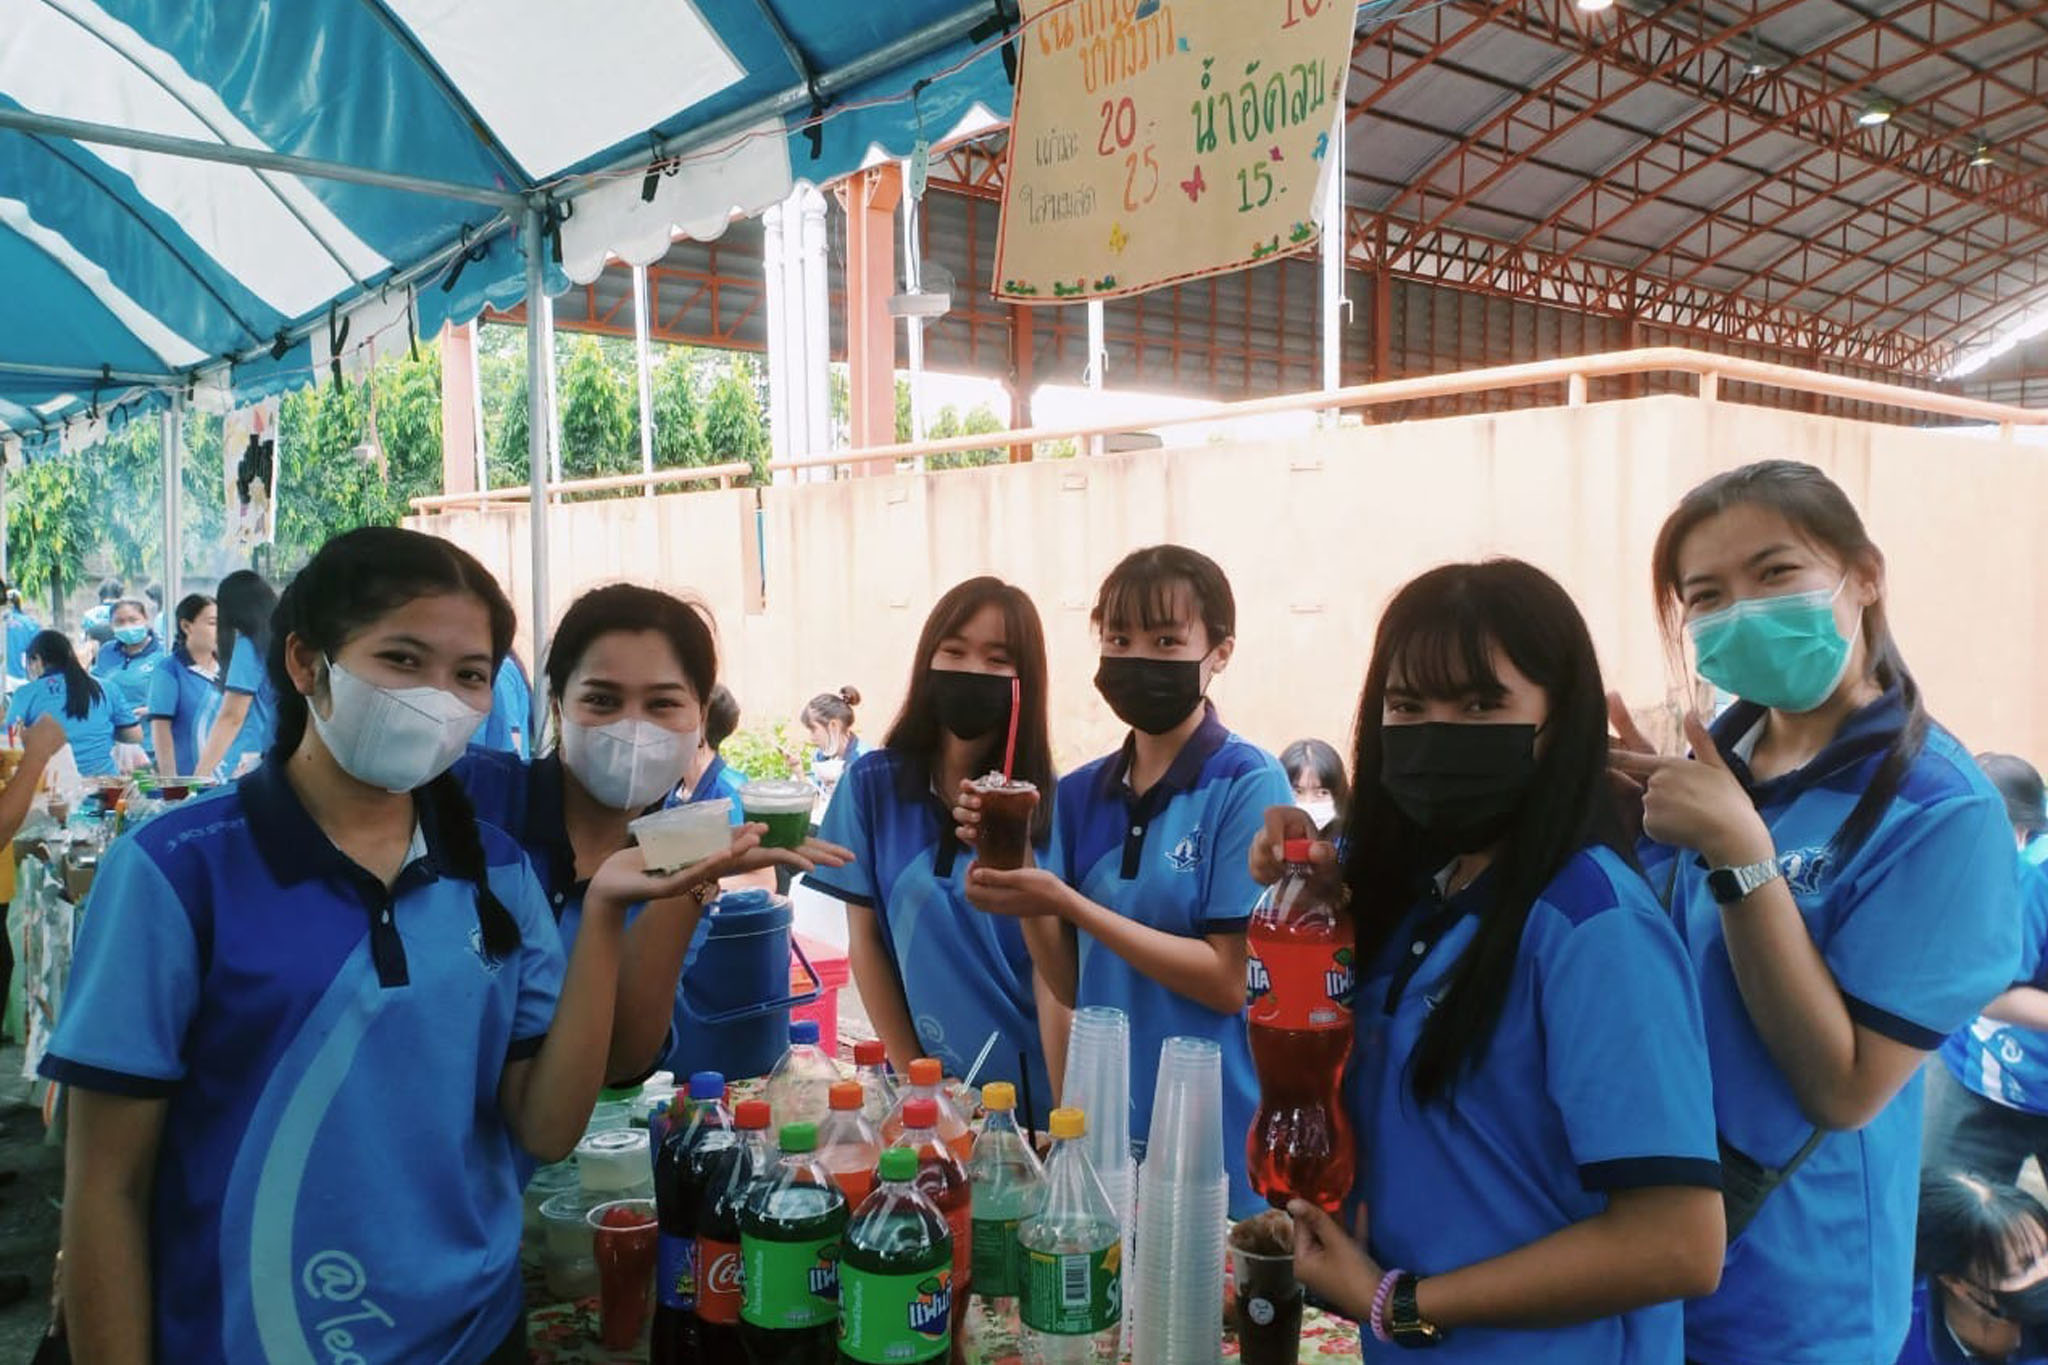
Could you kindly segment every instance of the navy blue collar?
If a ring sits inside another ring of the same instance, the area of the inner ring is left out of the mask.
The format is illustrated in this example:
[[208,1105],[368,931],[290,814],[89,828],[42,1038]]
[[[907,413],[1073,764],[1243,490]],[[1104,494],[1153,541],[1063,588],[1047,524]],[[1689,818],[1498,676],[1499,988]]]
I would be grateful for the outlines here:
[[1120,799],[1155,810],[1171,793],[1192,791],[1208,761],[1221,749],[1229,737],[1229,731],[1222,723],[1213,704],[1205,700],[1203,721],[1184,744],[1161,779],[1140,798],[1129,787],[1129,776],[1136,752],[1136,732],[1128,734],[1117,760],[1103,767],[1100,777],[1099,793],[1104,800]]
[[544,855],[549,865],[543,869],[551,898],[573,891],[581,886],[576,877],[576,856],[566,828],[565,797],[565,776],[559,752],[551,752],[527,764],[526,798],[521,843],[529,852]]
[[[349,885],[372,884],[380,896],[385,888],[365,869],[346,856],[313,819],[291,785],[280,762],[269,759],[237,782],[238,796],[259,853],[274,881],[284,889],[327,876]],[[443,841],[432,801],[414,800],[420,832],[427,851],[424,858],[406,868],[400,882],[435,879],[447,862],[442,855]]]
[[715,753],[713,758],[700,775],[690,794],[689,803],[693,804],[711,799],[717,794],[720,788],[720,775],[726,770],[727,766],[721,756]]
[[1765,782],[1758,782],[1747,762],[1734,747],[1766,717],[1766,708],[1746,701],[1737,701],[1712,726],[1713,741],[1736,776],[1758,805],[1789,798],[1887,750],[1906,724],[1906,709],[1901,690],[1896,684],[1874,701],[1852,713],[1822,751],[1802,767]]

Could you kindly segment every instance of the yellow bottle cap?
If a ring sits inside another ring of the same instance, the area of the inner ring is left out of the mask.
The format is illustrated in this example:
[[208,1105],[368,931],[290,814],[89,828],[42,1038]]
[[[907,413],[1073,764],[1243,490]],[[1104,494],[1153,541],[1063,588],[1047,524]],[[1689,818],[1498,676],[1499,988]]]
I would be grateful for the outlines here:
[[1049,1131],[1053,1140],[1072,1140],[1084,1136],[1086,1129],[1083,1111],[1077,1108],[1060,1108],[1050,1114]]
[[982,1091],[982,1105],[987,1111],[994,1112],[1014,1110],[1016,1099],[1014,1086],[1010,1083],[997,1081],[989,1083]]

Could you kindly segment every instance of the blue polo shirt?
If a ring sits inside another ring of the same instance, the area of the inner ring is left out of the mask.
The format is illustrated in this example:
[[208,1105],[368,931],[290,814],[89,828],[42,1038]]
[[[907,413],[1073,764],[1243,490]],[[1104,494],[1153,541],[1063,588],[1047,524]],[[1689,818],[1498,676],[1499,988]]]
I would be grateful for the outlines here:
[[[855,862],[807,875],[808,888],[874,910],[924,1053],[943,1061],[948,1075],[965,1076],[991,1035],[997,1036],[979,1079],[1009,1081],[1032,1098],[1031,1125],[1042,1128],[1051,1107],[1052,1092],[1037,1021],[1032,965],[1019,920],[977,911],[964,895],[973,853],[958,842],[950,808],[935,795],[925,768],[904,756],[883,747],[861,755],[838,785],[821,825],[820,837],[853,850]],[[1029,1076],[1019,1076],[1019,1056],[1025,1057]]]
[[85,776],[111,775],[117,770],[111,752],[119,730],[136,725],[138,720],[111,688],[101,682],[101,696],[92,702],[84,719],[76,718],[66,712],[67,689],[63,677],[56,675],[46,675],[15,690],[8,700],[6,726],[20,725],[25,729],[44,716],[54,716],[65,730],[79,773]]
[[17,679],[26,677],[26,651],[29,644],[42,628],[36,618],[8,609],[6,613],[5,628],[6,672]]
[[[1937,1291],[1927,1279],[1915,1282],[1912,1297],[1912,1316],[1905,1344],[1896,1360],[1896,1365],[1963,1365],[1985,1358],[1968,1355],[1947,1327],[1937,1299]],[[2021,1348],[2014,1355],[2002,1358],[2004,1365],[2043,1365],[2047,1361],[2038,1332],[2029,1332],[2023,1335]]]
[[2048,834],[2042,834],[2034,837],[2021,851],[2022,859],[2032,865],[2041,865],[2048,862]]
[[156,756],[158,771],[172,776],[198,776],[196,769],[207,734],[220,707],[221,691],[213,678],[199,672],[182,644],[168,655],[152,675],[147,714],[150,721],[163,720],[171,725],[174,753]]
[[[1263,889],[1250,877],[1246,859],[1269,807],[1292,805],[1292,786],[1276,758],[1227,730],[1212,707],[1161,780],[1139,798],[1126,781],[1136,746],[1130,738],[1120,751],[1090,763],[1060,781],[1055,804],[1053,842],[1046,866],[1092,901],[1156,929],[1191,938],[1244,931]],[[1143,974],[1082,932],[1077,1005],[1118,1007],[1130,1018],[1132,1139],[1140,1154],[1148,1137],[1160,1049],[1167,1037],[1183,1035],[1212,1039],[1222,1049],[1224,1144],[1232,1185],[1232,1216],[1245,1217],[1265,1207],[1245,1177],[1245,1142],[1257,1104],[1257,1090],[1241,1012],[1218,1013]]]
[[554,1014],[564,966],[537,883],[518,847],[495,828],[478,829],[491,886],[518,922],[523,946],[506,960],[483,956],[472,883],[446,875],[443,838],[424,803],[413,857],[391,890],[344,856],[314,822],[276,764],[265,764],[239,783],[171,809],[110,848],[87,906],[64,1010],[40,1073],[70,1086],[166,1101],[149,1227],[155,1359],[173,1361],[397,1360],[471,1365],[506,1338],[520,1314],[521,1170],[530,1166],[501,1115],[499,1091],[505,1064],[537,1053]]
[[[1714,726],[1715,740],[1771,830],[1791,893],[1856,1022],[1914,1048],[1932,1051],[2017,978],[2020,934],[2011,864],[2012,832],[2001,800],[1954,737],[1934,725],[1875,830],[1846,858],[1831,844],[1905,720],[1895,691],[1852,715],[1824,752],[1797,771],[1759,783],[1744,760],[1764,718],[1755,705],[1739,703]],[[1718,1293],[1688,1305],[1686,1355],[1703,1365],[1770,1360],[1779,1365],[1890,1365],[1905,1335],[1909,1309],[1921,1144],[1923,1082],[1917,1074],[1878,1116],[1857,1132],[1830,1132],[1731,1247]],[[1772,1169],[1784,1166],[1813,1131],[1742,1002],[1702,860],[1652,844],[1643,855],[1653,887],[1670,887],[1670,905],[1693,961],[1705,1014],[1719,1132],[1730,1145]]]
[[[843,760],[842,781],[844,770],[850,770],[854,763],[866,750],[857,735],[849,734],[842,752],[835,757]],[[831,761],[831,757],[826,755],[820,750],[812,750],[810,762],[810,778],[822,787],[823,779],[818,776],[820,763]]]
[[[1498,1024],[1481,1058],[1461,1077],[1451,1098],[1419,1102],[1411,1085],[1412,1058],[1424,1028],[1488,911],[1494,879],[1485,875],[1446,902],[1434,884],[1375,955],[1357,995],[1357,1036],[1351,1093],[1359,1153],[1359,1191],[1369,1209],[1372,1247],[1381,1263],[1425,1275],[1443,1273],[1509,1253],[1604,1211],[1610,1193],[1641,1187],[1720,1185],[1706,1044],[1698,996],[1680,937],[1640,874],[1613,850],[1595,845],[1575,854],[1530,908]],[[1683,1355],[1682,1305],[1673,1302],[1573,1326],[1539,1330],[1461,1328],[1437,1354],[1454,1361],[1676,1365]],[[1403,1353],[1367,1340],[1367,1360],[1390,1360]]]
[[[1982,1097],[2009,1108],[2033,1114],[2048,1114],[2048,1034],[1980,1015],[1967,1026],[1949,1037],[1941,1047],[1941,1059],[1959,1083]],[[2022,920],[2022,968],[2016,984],[2048,990],[2048,886],[2048,869],[2017,859],[2016,864]]]
[[680,788],[671,792],[664,802],[666,809],[681,805],[704,803],[719,799],[729,799],[729,822],[736,827],[746,823],[739,794],[747,780],[746,776],[726,763],[721,756],[715,753],[688,797],[681,797]]
[[530,753],[531,747],[527,732],[531,725],[531,690],[523,668],[515,658],[508,654],[494,675],[492,708],[476,741],[478,747],[511,753],[524,760]]
[[[139,717],[147,716],[151,705],[153,677],[168,655],[160,637],[152,633],[135,654],[129,655],[118,642],[111,642],[101,647],[95,658],[92,671],[129,711]],[[153,737],[145,725],[142,740],[145,750],[154,757]]]
[[245,757],[266,755],[276,734],[276,698],[263,660],[253,643],[245,636],[236,638],[224,681],[225,692],[251,697],[250,705],[242,727],[223,758],[220,775],[233,778]]

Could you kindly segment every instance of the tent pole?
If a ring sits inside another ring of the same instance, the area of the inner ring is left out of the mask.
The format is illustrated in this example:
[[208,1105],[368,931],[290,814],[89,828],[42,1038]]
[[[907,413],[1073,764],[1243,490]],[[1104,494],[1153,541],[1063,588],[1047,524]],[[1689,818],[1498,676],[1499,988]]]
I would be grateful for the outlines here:
[[163,530],[164,562],[161,583],[166,608],[173,612],[182,597],[180,586],[182,555],[180,514],[183,457],[182,440],[183,402],[180,398],[173,400],[161,415],[162,466],[164,483],[163,498]]
[[[1344,109],[1339,109],[1324,166],[1326,189],[1322,206],[1321,297],[1322,366],[1321,387],[1328,391],[1342,387],[1342,321],[1350,306],[1344,295],[1344,276],[1348,239],[1344,194],[1346,174],[1345,139],[1347,117]],[[1326,414],[1333,425],[1338,415],[1333,409]]]
[[[653,439],[654,431],[652,408],[652,372],[647,267],[638,265],[632,267],[632,274],[636,343],[636,361],[639,401],[639,430],[643,472],[651,475],[655,470]],[[653,497],[657,491],[651,481],[645,488],[645,496]]]
[[540,210],[529,206],[524,219],[528,348],[527,362],[532,613],[529,625],[533,656],[529,662],[532,681],[532,713],[527,752],[538,753],[547,712],[547,690],[543,681],[549,620],[548,555],[548,450],[552,403],[544,367],[544,348],[550,343],[540,302],[544,297],[543,267],[545,246]]

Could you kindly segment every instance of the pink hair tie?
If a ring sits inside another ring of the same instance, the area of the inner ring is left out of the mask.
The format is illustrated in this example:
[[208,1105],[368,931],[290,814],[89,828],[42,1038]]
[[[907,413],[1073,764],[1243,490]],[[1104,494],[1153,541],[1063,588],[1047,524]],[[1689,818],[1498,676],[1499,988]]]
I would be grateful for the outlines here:
[[1385,1326],[1385,1312],[1397,1282],[1407,1272],[1397,1269],[1387,1271],[1379,1284],[1373,1300],[1369,1317],[1369,1327],[1374,1337],[1382,1343],[1394,1344]]

